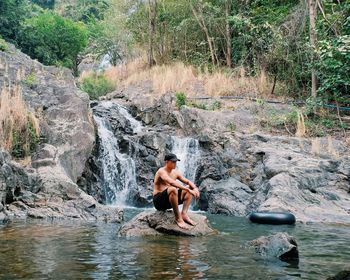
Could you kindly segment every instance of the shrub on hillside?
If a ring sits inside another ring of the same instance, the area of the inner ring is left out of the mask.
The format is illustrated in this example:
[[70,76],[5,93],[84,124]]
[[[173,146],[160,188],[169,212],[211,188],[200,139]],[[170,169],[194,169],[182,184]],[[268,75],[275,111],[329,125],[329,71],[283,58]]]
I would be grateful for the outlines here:
[[84,77],[81,82],[80,87],[83,91],[87,92],[92,100],[97,99],[101,96],[105,95],[115,90],[115,85],[104,76],[104,74],[94,72],[88,76]]

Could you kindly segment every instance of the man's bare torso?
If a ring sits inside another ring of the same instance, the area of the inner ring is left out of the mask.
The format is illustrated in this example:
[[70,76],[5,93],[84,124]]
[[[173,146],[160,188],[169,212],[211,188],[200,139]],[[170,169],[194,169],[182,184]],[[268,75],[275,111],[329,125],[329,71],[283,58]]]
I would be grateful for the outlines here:
[[163,167],[157,171],[155,175],[154,184],[153,195],[154,195],[165,190],[167,188],[171,186],[168,184],[161,178],[160,173],[162,172],[166,172],[172,179],[176,180],[178,177],[178,171],[175,169],[173,169],[170,173]]

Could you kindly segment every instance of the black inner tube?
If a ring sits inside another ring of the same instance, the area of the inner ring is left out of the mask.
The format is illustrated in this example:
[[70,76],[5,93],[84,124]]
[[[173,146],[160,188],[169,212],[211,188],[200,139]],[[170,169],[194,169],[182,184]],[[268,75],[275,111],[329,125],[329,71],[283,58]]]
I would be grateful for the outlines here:
[[250,221],[254,223],[267,224],[272,224],[276,225],[285,224],[295,224],[296,220],[295,216],[293,214],[286,212],[254,212],[249,215],[249,217]]

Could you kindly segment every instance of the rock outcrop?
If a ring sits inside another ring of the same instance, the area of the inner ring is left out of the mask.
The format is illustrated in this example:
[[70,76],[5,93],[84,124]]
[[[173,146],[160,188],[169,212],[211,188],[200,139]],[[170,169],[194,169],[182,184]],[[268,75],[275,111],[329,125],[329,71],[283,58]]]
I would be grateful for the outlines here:
[[286,233],[279,232],[273,235],[267,236],[263,236],[248,243],[249,246],[255,249],[255,252],[264,257],[269,258],[278,258],[283,261],[290,262],[298,262],[299,258],[299,254],[296,241],[295,241],[294,237],[290,236]]
[[191,237],[209,235],[217,232],[211,228],[206,217],[198,214],[189,213],[190,218],[197,223],[197,225],[188,230],[182,229],[177,226],[174,219],[174,215],[172,211],[155,211],[151,210],[149,211],[145,211],[139,214],[120,228],[119,233],[120,236],[133,237],[146,236],[165,235],[163,234],[182,236],[193,236]]
[[[44,66],[12,47],[8,52],[0,52],[0,87],[21,86],[23,97],[28,108],[40,120],[41,142],[33,156],[30,165],[26,167],[20,165],[11,160],[7,153],[2,153],[0,160],[0,194],[2,211],[6,217],[67,218],[98,219],[120,221],[122,213],[118,210],[101,205],[92,197],[83,192],[76,184],[84,169],[86,161],[90,155],[93,148],[95,137],[94,124],[87,94],[77,89],[73,76],[68,69]],[[31,77],[30,82],[27,77]]]
[[[144,128],[141,134],[130,136],[126,134],[120,137],[120,143],[129,149],[123,151],[136,160],[137,180],[137,187],[132,190],[131,201],[136,205],[151,205],[151,192],[153,175],[162,164],[162,155],[171,149],[170,136],[190,137],[198,139],[200,152],[195,179],[195,183],[200,187],[201,195],[197,208],[215,213],[244,216],[253,211],[285,211],[293,213],[299,222],[350,223],[350,149],[340,141],[325,137],[317,140],[285,136],[274,136],[258,131],[251,134],[248,128],[256,123],[243,107],[233,111],[207,111],[194,108],[184,107],[180,110],[176,110],[174,98],[169,94],[150,102],[151,97],[146,95],[138,99],[137,92],[125,91],[121,97],[111,102],[121,103],[128,108],[135,118],[142,121]],[[114,116],[103,115],[113,123],[117,121]],[[122,129],[119,122],[118,130]],[[134,151],[138,151],[136,157]]]

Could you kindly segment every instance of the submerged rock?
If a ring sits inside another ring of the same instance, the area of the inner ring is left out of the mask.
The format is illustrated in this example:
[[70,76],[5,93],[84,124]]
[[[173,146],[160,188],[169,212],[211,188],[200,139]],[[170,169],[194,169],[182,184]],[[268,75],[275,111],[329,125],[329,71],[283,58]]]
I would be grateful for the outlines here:
[[120,228],[119,233],[120,236],[132,237],[143,236],[151,236],[167,234],[169,235],[186,236],[202,236],[207,235],[214,234],[217,232],[211,228],[206,217],[202,215],[191,213],[189,215],[197,224],[197,225],[188,230],[182,229],[177,226],[174,219],[174,215],[172,211],[155,211],[145,211],[139,214]]
[[286,233],[280,232],[273,235],[267,236],[263,236],[248,243],[249,246],[254,248],[257,253],[264,257],[276,257],[283,261],[290,262],[294,262],[299,260],[299,254],[296,241],[294,237],[290,236]]

